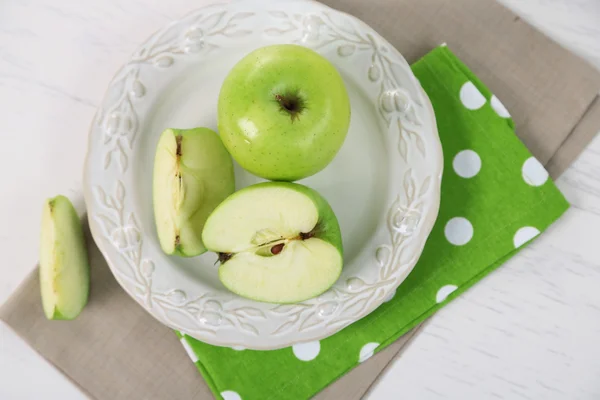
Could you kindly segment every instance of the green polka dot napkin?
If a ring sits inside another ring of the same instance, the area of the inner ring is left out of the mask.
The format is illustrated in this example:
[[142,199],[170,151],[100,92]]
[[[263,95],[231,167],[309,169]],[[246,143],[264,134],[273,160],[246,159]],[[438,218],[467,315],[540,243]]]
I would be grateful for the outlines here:
[[285,400],[308,399],[330,383],[392,342],[500,265],[551,224],[568,208],[568,204],[539,162],[528,151],[514,133],[514,125],[505,107],[447,47],[441,45],[413,65],[413,70],[433,104],[445,158],[441,203],[439,215],[418,264],[393,297],[368,316],[326,339],[274,351],[251,351],[211,346],[186,336],[180,336],[183,344],[217,398],[228,400]]

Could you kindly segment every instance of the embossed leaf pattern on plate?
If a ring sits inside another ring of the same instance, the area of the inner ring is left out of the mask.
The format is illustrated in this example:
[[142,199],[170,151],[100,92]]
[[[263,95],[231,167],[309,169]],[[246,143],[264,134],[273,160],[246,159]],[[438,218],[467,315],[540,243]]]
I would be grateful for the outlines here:
[[[126,290],[155,317],[171,327],[213,344],[254,348],[272,348],[266,337],[281,338],[276,347],[328,336],[372,311],[399,285],[416,262],[437,211],[441,170],[441,161],[437,159],[426,177],[408,168],[401,181],[396,183],[398,194],[387,208],[386,222],[387,238],[373,247],[371,261],[377,272],[369,276],[350,276],[340,280],[328,292],[306,302],[287,305],[268,305],[252,302],[241,303],[237,297],[219,292],[191,293],[180,287],[158,290],[153,279],[161,265],[145,255],[145,241],[123,178],[131,174],[132,156],[141,125],[137,105],[153,96],[153,81],[141,72],[143,66],[155,74],[166,74],[189,57],[206,57],[223,46],[250,35],[301,44],[338,57],[336,62],[353,65],[358,58],[368,60],[368,65],[361,73],[363,86],[374,91],[373,102],[382,122],[397,145],[397,156],[407,165],[422,163],[424,159],[438,156],[425,139],[426,135],[438,135],[425,121],[433,121],[433,114],[417,82],[406,63],[396,51],[373,31],[352,17],[337,12],[317,3],[307,2],[298,10],[282,1],[211,6],[194,12],[153,35],[132,57],[112,81],[105,101],[95,116],[92,134],[100,137],[98,144],[90,147],[90,152],[101,152],[104,172],[117,178],[96,183],[89,179],[86,196],[93,233],[106,254],[113,273]],[[221,331],[236,332],[235,339],[220,340]]]

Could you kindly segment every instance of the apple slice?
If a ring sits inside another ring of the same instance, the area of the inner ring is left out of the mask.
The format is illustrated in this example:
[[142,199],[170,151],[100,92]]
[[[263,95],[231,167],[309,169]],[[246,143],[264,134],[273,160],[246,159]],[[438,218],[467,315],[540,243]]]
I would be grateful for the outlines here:
[[71,320],[78,316],[87,303],[89,288],[89,264],[84,236],[79,218],[70,201],[65,196],[58,196],[45,202],[42,215],[40,261],[39,271],[42,303],[44,312],[47,318],[52,320],[56,319]]
[[231,195],[217,207],[207,220],[202,234],[203,242],[209,250],[217,252],[221,263],[219,270],[219,278],[227,288],[238,295],[260,301],[275,303],[290,303],[303,301],[321,294],[333,285],[341,273],[343,262],[343,255],[341,233],[335,214],[325,199],[314,190],[300,184],[281,182],[266,182],[247,187]]
[[167,254],[188,257],[196,256],[207,251],[201,240],[201,233],[206,219],[219,203],[234,191],[235,187],[233,166],[231,158],[217,134],[208,128],[198,128],[189,130],[167,129],[162,133],[157,146],[154,169],[153,194],[155,221],[161,248]]

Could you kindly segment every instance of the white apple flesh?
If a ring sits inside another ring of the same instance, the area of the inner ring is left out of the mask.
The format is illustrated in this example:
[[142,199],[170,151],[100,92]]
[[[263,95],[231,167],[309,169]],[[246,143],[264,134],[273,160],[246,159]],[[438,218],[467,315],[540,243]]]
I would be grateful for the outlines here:
[[45,315],[48,319],[55,319],[70,320],[78,316],[87,303],[89,288],[89,264],[84,236],[79,218],[70,201],[65,196],[58,196],[45,202],[42,214],[40,257],[39,273],[42,304]]
[[207,217],[219,203],[234,191],[235,186],[232,160],[217,134],[208,128],[198,128],[187,130],[167,129],[162,133],[157,146],[154,169],[153,193],[154,211],[157,231],[162,250],[167,254],[188,257],[196,256],[207,251],[201,240],[201,233]]
[[279,182],[268,182],[251,186],[236,192],[219,205],[207,220],[202,235],[203,241],[208,249],[218,253],[221,264],[219,271],[220,280],[231,291],[247,298],[270,303],[289,303],[298,302],[317,296],[331,287],[340,275],[343,266],[342,243],[339,225],[331,207],[316,191],[298,184]]

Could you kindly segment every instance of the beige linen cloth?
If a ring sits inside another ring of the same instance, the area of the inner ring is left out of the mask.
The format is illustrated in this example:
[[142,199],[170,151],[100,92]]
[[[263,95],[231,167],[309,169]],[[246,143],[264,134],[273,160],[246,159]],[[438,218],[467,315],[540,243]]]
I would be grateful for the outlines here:
[[[514,118],[517,133],[530,150],[548,169],[553,177],[557,177],[578,155],[600,128],[600,73],[545,37],[508,10],[491,0],[324,0],[326,4],[359,17],[392,43],[411,63],[444,41],[501,100]],[[40,303],[37,272],[33,273],[0,310],[0,317],[38,352],[74,382],[91,398],[100,400],[139,399],[211,399],[212,395],[173,332],[153,319],[122,290],[113,278],[104,260],[88,233],[88,241],[92,267],[92,288],[88,306],[76,321],[46,321]],[[393,358],[399,355],[418,327],[332,384],[318,395],[317,399],[358,399],[362,397]]]

